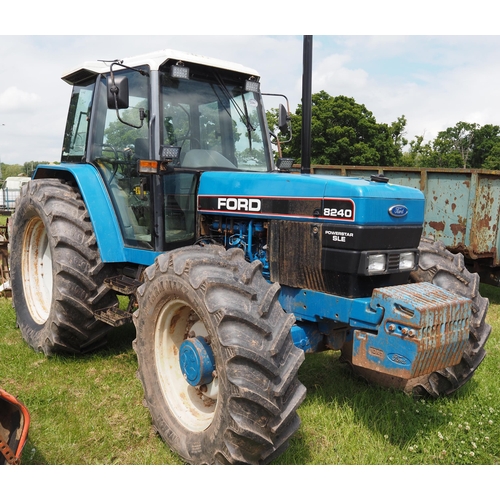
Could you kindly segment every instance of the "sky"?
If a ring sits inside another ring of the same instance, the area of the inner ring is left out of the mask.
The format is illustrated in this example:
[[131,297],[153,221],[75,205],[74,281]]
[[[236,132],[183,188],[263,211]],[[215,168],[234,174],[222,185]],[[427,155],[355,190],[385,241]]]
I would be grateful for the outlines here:
[[[432,17],[433,23],[419,24],[422,14],[400,13],[398,19],[386,18],[375,26],[368,11],[360,23],[350,25],[340,22],[351,14],[333,9],[327,20],[317,16],[314,26],[305,22],[303,28],[319,28],[319,33],[340,33],[331,35],[313,34],[313,93],[323,90],[333,96],[345,95],[366,106],[380,123],[390,124],[403,114],[407,118],[406,137],[409,141],[421,134],[426,141],[432,140],[438,132],[454,125],[459,121],[500,125],[500,38],[488,16],[473,22],[474,18],[448,19],[456,29],[447,34],[438,34],[439,18]],[[189,35],[179,34],[172,28],[173,35],[144,35],[144,29],[133,29],[135,16],[128,16],[126,24],[109,22],[101,35],[78,33],[71,34],[59,25],[44,24],[45,34],[36,21],[37,11],[30,11],[30,19],[19,28],[5,20],[1,24],[12,27],[0,35],[0,162],[11,164],[32,161],[59,161],[71,87],[61,80],[61,75],[85,61],[122,58],[167,48],[185,51],[241,63],[257,70],[261,76],[262,92],[287,94],[293,113],[301,100],[303,35],[244,34],[259,23],[259,14],[240,15],[241,34],[234,34],[234,14],[230,18],[233,32],[215,35],[207,17],[204,29],[191,29]],[[290,13],[277,12],[272,22],[260,27],[273,32],[290,26]],[[407,34],[390,33],[396,23],[400,27],[403,21]],[[422,8],[436,4],[422,0]],[[111,11],[103,17],[112,20],[114,15]],[[141,33],[137,35],[123,35],[123,31]],[[21,15],[21,5],[13,15]],[[399,4],[388,1],[388,8]],[[223,15],[221,25],[228,26]],[[84,30],[84,24],[79,24],[78,29]],[[204,15],[200,9],[198,19]]]

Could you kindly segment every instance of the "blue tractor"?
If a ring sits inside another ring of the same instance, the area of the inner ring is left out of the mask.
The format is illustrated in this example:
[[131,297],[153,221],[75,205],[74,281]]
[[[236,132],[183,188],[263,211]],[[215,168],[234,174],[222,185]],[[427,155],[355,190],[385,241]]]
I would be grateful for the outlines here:
[[[483,348],[491,329],[484,321],[489,302],[478,294],[478,276],[468,273],[461,255],[451,255],[441,244],[421,239],[425,201],[419,190],[389,184],[381,175],[365,179],[292,173],[285,160],[276,161],[262,100],[259,74],[248,67],[194,55],[167,50],[128,59],[85,63],[62,77],[72,88],[60,165],[39,165],[29,183],[24,186],[14,214],[11,241],[11,281],[14,306],[22,336],[33,349],[46,353],[85,353],[104,345],[109,328],[134,321],[139,375],[155,428],[170,447],[189,463],[268,463],[285,450],[300,421],[296,411],[307,393],[297,376],[305,354],[333,349],[365,379],[411,393],[436,397],[453,393],[472,377],[485,354]],[[286,108],[281,106],[280,126],[286,128]]]

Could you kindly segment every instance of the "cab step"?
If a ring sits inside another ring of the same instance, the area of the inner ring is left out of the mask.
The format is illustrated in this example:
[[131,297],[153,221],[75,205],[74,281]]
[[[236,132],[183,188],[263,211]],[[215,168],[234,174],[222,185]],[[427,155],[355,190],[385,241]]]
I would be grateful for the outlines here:
[[104,282],[107,287],[123,295],[131,295],[135,293],[137,289],[142,283],[142,282],[124,275],[120,275],[104,279]]
[[94,312],[94,317],[99,320],[113,327],[118,327],[132,322],[132,313],[123,310],[118,307],[120,306],[115,306],[108,308],[99,310]]
[[120,275],[104,279],[102,290],[100,291],[100,295],[107,293],[110,289],[118,293],[118,294],[131,297],[128,310],[124,310],[118,305],[98,310],[94,312],[94,317],[99,320],[113,327],[118,327],[127,324],[132,323],[132,314],[131,309],[136,300],[132,297],[142,282],[125,275]]

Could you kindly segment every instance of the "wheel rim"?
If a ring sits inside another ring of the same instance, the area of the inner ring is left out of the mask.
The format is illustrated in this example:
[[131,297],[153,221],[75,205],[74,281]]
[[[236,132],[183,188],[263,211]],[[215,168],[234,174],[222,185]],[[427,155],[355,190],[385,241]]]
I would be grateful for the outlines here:
[[37,324],[42,324],[48,319],[52,300],[53,286],[52,263],[52,259],[48,236],[41,218],[34,218],[28,223],[24,238],[22,260],[22,273],[26,302],[32,318]]
[[189,337],[202,337],[208,340],[209,336],[205,326],[190,306],[186,302],[179,300],[173,300],[165,304],[158,317],[155,328],[155,360],[158,377],[162,391],[170,409],[180,424],[192,431],[197,432],[205,430],[212,422],[216,411],[218,395],[218,381],[216,377],[210,384],[199,387],[193,387],[186,380],[182,372],[179,359],[180,345]]

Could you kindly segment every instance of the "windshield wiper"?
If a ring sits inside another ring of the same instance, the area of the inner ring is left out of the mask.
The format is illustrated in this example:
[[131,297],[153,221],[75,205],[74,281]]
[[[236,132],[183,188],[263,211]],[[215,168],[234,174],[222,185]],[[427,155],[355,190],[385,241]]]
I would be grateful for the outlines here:
[[[245,111],[243,111],[236,101],[224,82],[218,73],[214,72],[214,76],[218,84],[222,90],[225,96],[233,105],[241,120],[245,125],[247,129],[249,140],[249,146],[251,150],[251,133],[257,130],[252,124],[248,115],[248,112],[244,98],[243,100]],[[231,115],[230,111],[227,109],[222,100],[217,94],[213,86],[212,87],[219,100],[224,107],[224,108],[230,117]]]

